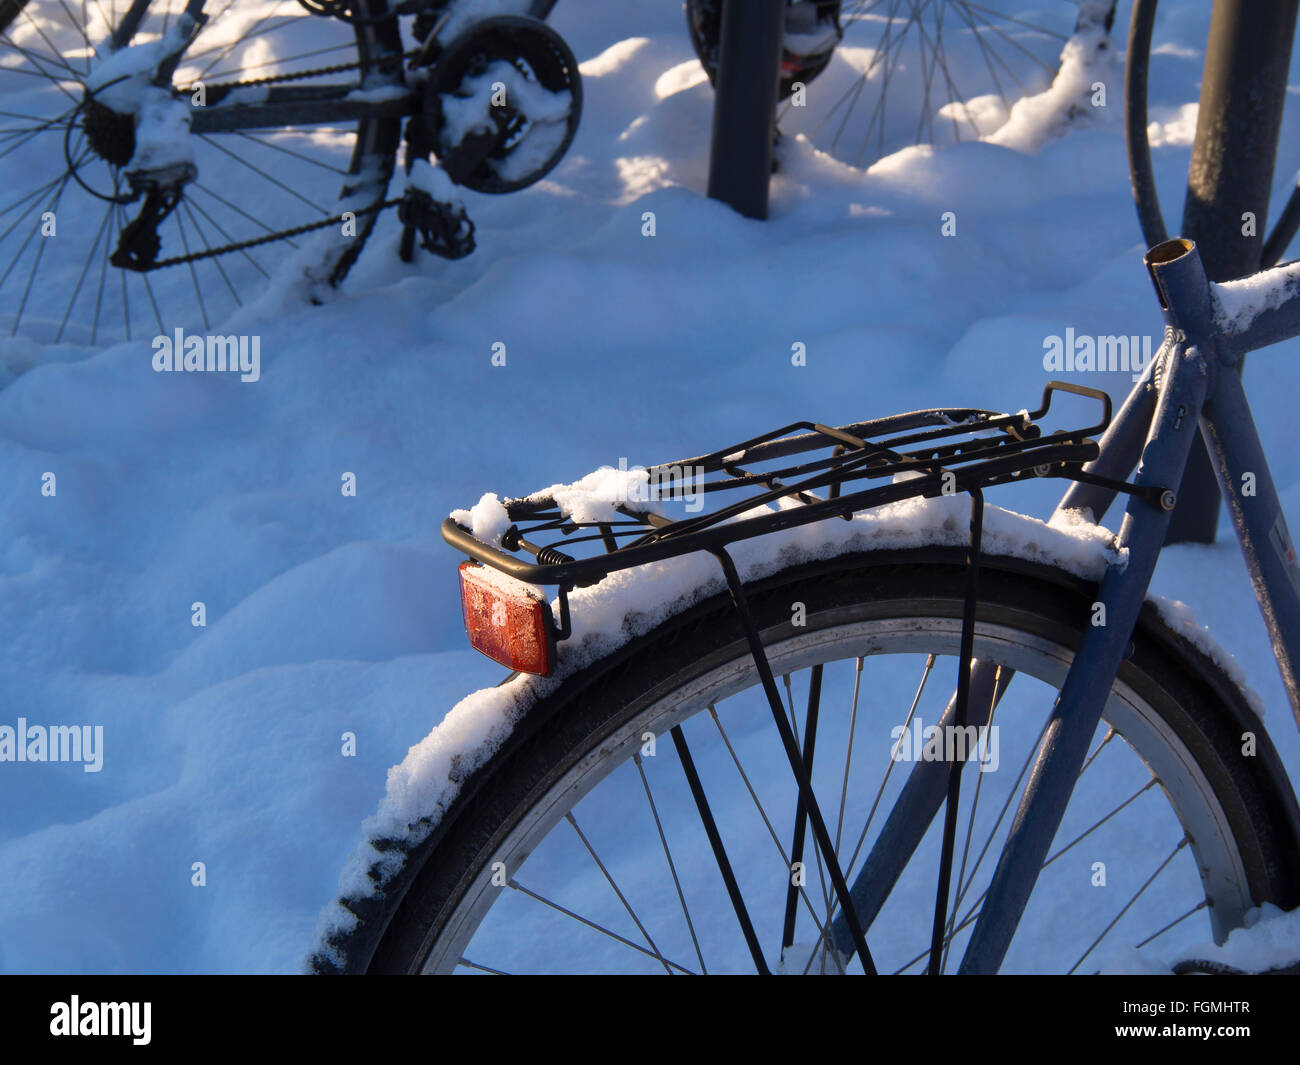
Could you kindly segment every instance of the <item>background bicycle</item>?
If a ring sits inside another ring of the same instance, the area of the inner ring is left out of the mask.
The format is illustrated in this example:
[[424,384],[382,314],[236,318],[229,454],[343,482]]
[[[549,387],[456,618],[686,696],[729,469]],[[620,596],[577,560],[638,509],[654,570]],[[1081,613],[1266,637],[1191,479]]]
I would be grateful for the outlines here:
[[[457,177],[474,194],[518,188],[537,180],[563,155],[580,110],[561,41],[525,34],[481,41],[463,57],[446,57],[429,88],[433,50],[415,55],[445,15],[437,40],[447,45],[478,11],[547,16],[553,0],[414,2],[402,7],[348,11],[339,5],[242,0],[198,6],[208,19],[167,81],[177,100],[191,104],[187,154],[198,176],[174,183],[181,200],[139,224],[147,204],[133,151],[131,100],[96,82],[108,38],[119,46],[148,44],[175,27],[185,5],[175,0],[77,7],[51,0],[8,0],[0,10],[0,93],[10,98],[0,148],[10,191],[0,209],[0,292],[9,331],[39,340],[94,344],[184,327],[209,330],[281,274],[287,256],[316,282],[340,283],[376,227],[388,234],[397,220],[378,218],[377,208],[402,197],[402,167],[430,150],[453,161],[461,127],[466,101],[443,108],[435,100],[473,96],[470,51],[532,71],[529,82],[557,95],[550,105],[538,96],[496,155],[512,155],[508,181],[490,169]],[[862,165],[904,144],[979,137],[1002,126],[1013,103],[1048,86],[1082,10],[1067,0],[1047,0],[1032,12],[1015,5],[950,2],[910,7],[855,0],[851,4],[798,2],[790,8],[785,83],[816,87],[786,100],[779,121],[788,135],[804,134],[852,164]],[[719,30],[718,4],[691,0],[686,21],[696,53],[715,68]],[[459,216],[432,212],[419,229],[443,255],[462,256],[474,243]],[[1091,1],[1082,9],[1097,39],[1113,4]],[[418,113],[439,128],[413,146],[408,118]],[[419,226],[411,225],[397,249],[409,259]],[[477,212],[496,209],[471,194]],[[356,214],[350,225],[337,219],[344,209]]]

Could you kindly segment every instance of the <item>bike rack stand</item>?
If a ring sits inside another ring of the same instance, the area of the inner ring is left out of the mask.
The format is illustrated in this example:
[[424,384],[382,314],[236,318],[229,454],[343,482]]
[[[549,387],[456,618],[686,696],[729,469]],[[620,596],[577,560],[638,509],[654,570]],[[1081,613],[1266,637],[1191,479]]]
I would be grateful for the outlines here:
[[787,0],[726,0],[723,4],[707,196],[723,201],[748,218],[767,218],[775,119]]

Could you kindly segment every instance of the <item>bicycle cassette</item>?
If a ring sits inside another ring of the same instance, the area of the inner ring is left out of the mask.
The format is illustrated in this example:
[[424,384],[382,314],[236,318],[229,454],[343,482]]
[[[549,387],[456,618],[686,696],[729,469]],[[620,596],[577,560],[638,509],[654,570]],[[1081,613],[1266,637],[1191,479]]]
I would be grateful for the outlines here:
[[472,24],[432,58],[432,68],[425,86],[425,129],[423,138],[454,183],[480,193],[501,194],[521,190],[541,179],[561,161],[576,133],[583,103],[577,61],[565,41],[543,21],[525,17],[503,16],[483,19]]

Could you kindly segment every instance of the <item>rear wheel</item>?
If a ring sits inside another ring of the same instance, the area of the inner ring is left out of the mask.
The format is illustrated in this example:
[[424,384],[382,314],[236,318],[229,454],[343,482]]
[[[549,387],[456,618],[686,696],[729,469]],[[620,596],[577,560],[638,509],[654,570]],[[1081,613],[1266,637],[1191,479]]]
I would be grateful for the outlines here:
[[[835,938],[836,900],[812,838],[796,843],[796,789],[732,608],[715,597],[570,678],[528,711],[503,749],[465,782],[457,802],[376,897],[347,903],[362,920],[315,965],[377,972],[752,971],[757,964],[737,913],[746,912],[765,965],[775,971],[861,971],[857,960],[824,945]],[[1291,907],[1300,900],[1299,814],[1280,763],[1246,700],[1209,659],[1168,630],[1149,609],[1115,687],[1062,825],[1002,971],[1093,972],[1116,951],[1139,949],[1165,957],[1212,935],[1220,940],[1260,901]],[[812,782],[876,964],[881,972],[919,972],[927,965],[942,819],[934,816],[920,841],[901,845],[892,816],[906,780],[948,770],[926,739],[954,688],[961,621],[963,566],[951,554],[911,552],[786,572],[752,587],[750,601],[796,733],[811,755]],[[1089,612],[1094,588],[1058,571],[990,559],[981,576],[975,655],[1014,672],[963,788],[944,964],[956,971],[1042,731]],[[684,774],[687,761],[697,773],[742,900],[733,904]],[[821,688],[816,721],[809,718],[810,688]],[[1257,737],[1254,756],[1241,753],[1245,731]]]

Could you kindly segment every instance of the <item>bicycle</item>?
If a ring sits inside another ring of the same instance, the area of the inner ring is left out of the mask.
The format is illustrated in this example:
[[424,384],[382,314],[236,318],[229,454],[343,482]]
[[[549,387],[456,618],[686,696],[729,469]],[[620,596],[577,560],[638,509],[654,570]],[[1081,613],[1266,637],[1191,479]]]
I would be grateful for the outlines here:
[[[503,195],[540,181],[564,156],[577,130],[583,104],[577,62],[561,37],[541,21],[554,0],[519,0],[519,14],[478,20],[464,0],[416,0],[393,6],[373,0],[225,5],[206,11],[204,0],[190,0],[177,12],[171,0],[133,0],[124,13],[97,3],[35,10],[23,0],[0,4],[0,32],[9,62],[0,68],[7,100],[0,158],[26,163],[29,176],[0,209],[0,241],[10,253],[0,278],[11,325],[43,340],[89,342],[161,333],[194,310],[205,330],[267,287],[288,247],[307,293],[342,282],[385,210],[396,206],[402,226],[399,254],[409,261],[417,246],[453,260],[473,251],[475,231],[458,190]],[[401,147],[408,181],[399,196],[386,199]],[[408,15],[413,44],[405,44],[399,18]]]
[[[471,644],[516,672],[459,704],[390,777],[389,794],[345,873],[340,900],[326,911],[310,965],[314,972],[607,971],[723,972],[1092,971],[1136,948],[1182,949],[1211,934],[1219,943],[1259,905],[1300,906],[1300,806],[1251,696],[1228,656],[1147,593],[1198,422],[1203,425],[1293,710],[1300,724],[1300,567],[1237,372],[1244,353],[1300,334],[1300,264],[1212,285],[1190,240],[1160,243],[1144,257],[1167,327],[1161,348],[1114,417],[1105,392],[1052,381],[1036,411],[932,409],[836,428],[803,421],[697,457],[639,470],[612,470],[505,503],[490,495],[444,522],[442,537],[461,554],[462,607]],[[1040,476],[1072,482],[1047,524],[985,504],[990,488]],[[1042,429],[1061,396],[1099,403],[1101,416],[1083,428]],[[1121,907],[1094,889],[1107,864],[1134,889]],[[1097,524],[1120,494],[1128,501],[1117,536]],[[972,789],[961,784],[971,762],[980,768]]]
[[[11,189],[0,207],[0,303],[10,332],[41,341],[97,344],[201,325],[207,332],[277,279],[313,296],[344,281],[386,210],[396,207],[402,227],[397,250],[408,261],[418,246],[448,259],[464,256],[474,248],[474,230],[460,191],[500,194],[529,187],[556,167],[575,136],[583,102],[577,62],[565,41],[544,23],[556,0],[407,0],[391,5],[374,0],[226,0],[219,6],[185,0],[134,0],[124,12],[97,2],[0,0],[0,92],[5,98],[0,155]],[[1082,25],[1109,27],[1114,0],[1051,0],[1038,20],[956,0],[913,7],[902,17],[895,3],[791,0],[781,120],[788,133],[806,132],[833,151],[861,136],[856,162],[906,142],[981,134],[994,96],[1001,110],[1050,81],[1065,41]],[[719,22],[716,0],[687,0],[686,13],[692,41],[708,72],[715,71]],[[512,82],[505,108],[494,106],[481,74],[491,66]],[[824,78],[808,107],[795,106],[794,87]],[[906,78],[921,107],[888,108]],[[951,60],[944,34],[966,40],[964,68]],[[871,60],[826,72],[835,50]],[[400,148],[407,180],[399,195],[388,195]],[[881,88],[865,120],[867,84]]]

